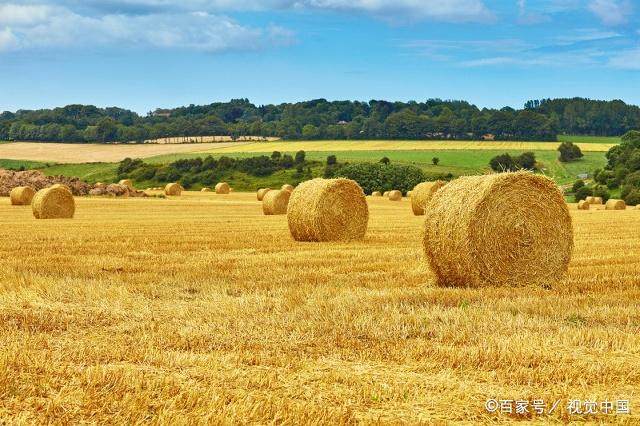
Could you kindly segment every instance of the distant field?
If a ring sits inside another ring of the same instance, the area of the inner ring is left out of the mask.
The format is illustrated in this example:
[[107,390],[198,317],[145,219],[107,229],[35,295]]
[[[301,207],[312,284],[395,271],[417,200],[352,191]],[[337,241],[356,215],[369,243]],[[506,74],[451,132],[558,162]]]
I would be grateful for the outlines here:
[[618,144],[621,142],[621,138],[616,136],[612,137],[602,136],[590,136],[568,135],[559,135],[558,138],[560,142],[568,141],[570,142],[583,144],[585,143],[608,144]]
[[52,143],[20,142],[0,144],[0,159],[25,160],[61,163],[118,162],[128,157],[135,158],[143,158],[165,154],[192,152],[197,152],[233,146],[237,149],[242,146],[243,142],[200,143],[194,144],[74,144]]

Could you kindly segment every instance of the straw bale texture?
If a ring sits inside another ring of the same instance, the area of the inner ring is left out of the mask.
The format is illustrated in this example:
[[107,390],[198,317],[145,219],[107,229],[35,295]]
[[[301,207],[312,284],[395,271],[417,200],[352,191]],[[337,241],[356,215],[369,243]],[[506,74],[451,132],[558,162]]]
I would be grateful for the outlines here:
[[273,190],[266,193],[262,201],[263,211],[264,215],[283,215],[287,213],[287,208],[292,192],[285,190]]
[[62,185],[58,186],[54,186],[40,190],[34,196],[31,204],[34,217],[39,219],[72,218],[75,212],[75,201],[71,192]]
[[216,194],[229,194],[230,190],[230,186],[225,182],[221,182],[217,184],[216,183],[215,190]]
[[33,198],[35,194],[35,190],[28,186],[19,186],[21,187],[16,187],[11,190],[10,195],[10,200],[12,205],[30,205]]
[[626,205],[624,201],[619,199],[609,199],[605,205],[605,209],[608,210],[624,210],[626,209]]
[[180,184],[176,183],[170,183],[166,185],[164,190],[166,195],[173,196],[180,196],[182,191],[182,188]]
[[256,196],[258,201],[263,201],[263,199],[266,193],[267,193],[272,190],[269,188],[260,188],[257,192]]
[[398,190],[393,190],[388,192],[388,199],[392,201],[400,201],[402,198],[402,192],[401,192]]
[[434,182],[423,182],[416,185],[411,193],[411,205],[414,215],[425,215],[425,207],[427,203],[436,192],[445,185],[444,181],[439,180]]

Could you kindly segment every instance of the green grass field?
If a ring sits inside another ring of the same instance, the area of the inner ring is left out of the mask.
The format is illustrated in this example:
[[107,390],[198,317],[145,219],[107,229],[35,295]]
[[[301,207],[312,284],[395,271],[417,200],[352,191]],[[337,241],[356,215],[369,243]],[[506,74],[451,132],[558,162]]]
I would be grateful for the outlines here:
[[611,144],[618,144],[621,142],[621,138],[616,136],[615,137],[599,136],[591,136],[569,135],[559,135],[558,138],[559,142],[563,142],[567,141],[575,143],[595,143],[602,144],[600,143]]

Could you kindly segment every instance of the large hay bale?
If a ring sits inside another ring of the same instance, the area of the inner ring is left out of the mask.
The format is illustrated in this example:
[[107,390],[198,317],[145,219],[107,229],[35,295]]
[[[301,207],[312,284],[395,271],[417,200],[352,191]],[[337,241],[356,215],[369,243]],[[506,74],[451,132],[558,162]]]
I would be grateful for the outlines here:
[[589,204],[594,204],[595,200],[595,197],[591,196],[587,196],[585,199],[585,201]]
[[602,205],[603,203],[603,198],[601,197],[593,197],[593,202],[590,204],[598,205]]
[[166,185],[164,190],[165,194],[165,195],[172,196],[180,196],[182,191],[183,190],[181,185],[177,183],[170,183]]
[[59,183],[57,183],[52,185],[48,188],[62,188],[67,190],[70,192],[72,192],[70,187],[68,185]]
[[380,197],[382,196],[381,192],[377,191],[373,191],[371,195],[373,197]]
[[282,185],[281,189],[284,190],[291,192],[295,189],[294,188],[292,185],[288,184],[283,184],[285,185]]
[[264,215],[282,215],[287,213],[287,209],[292,192],[285,190],[273,190],[266,193],[262,201],[263,211]]
[[264,197],[271,189],[269,188],[260,188],[257,192],[257,200],[259,201],[263,201]]
[[35,218],[40,219],[73,218],[75,211],[75,202],[72,193],[67,189],[62,186],[56,186],[39,190],[34,196],[32,202],[32,210]]
[[605,205],[605,210],[624,210],[626,209],[626,205],[624,201],[619,199],[609,199]]
[[434,182],[423,182],[416,185],[411,193],[411,205],[414,215],[425,215],[425,207],[428,202],[437,191],[445,185],[444,181],[439,180]]
[[216,194],[229,194],[230,190],[230,186],[225,182],[221,182],[217,184],[216,183],[215,190]]
[[542,284],[558,280],[566,273],[573,249],[573,231],[570,213],[561,192],[554,182],[545,177],[526,172],[518,172],[478,176],[463,177],[449,183],[433,195],[426,208],[429,212],[425,221],[424,248],[427,259],[440,284],[470,287],[478,287],[492,285],[519,285]]
[[586,201],[586,200],[582,200],[578,202],[578,207],[577,205],[578,210],[589,210],[591,204]]
[[322,179],[318,178],[301,183],[292,193],[287,212],[288,225],[293,238],[298,241],[339,241],[356,240],[364,238],[368,223],[369,215],[367,203],[363,190],[355,181],[347,179]]
[[402,192],[398,190],[393,190],[388,192],[388,199],[392,201],[398,201],[402,200]]
[[10,200],[12,205],[30,205],[33,198],[35,194],[35,190],[28,186],[21,186],[19,187],[15,187],[11,190],[10,195]]
[[134,189],[133,182],[129,179],[123,179],[119,181],[119,185],[125,186],[129,189]]

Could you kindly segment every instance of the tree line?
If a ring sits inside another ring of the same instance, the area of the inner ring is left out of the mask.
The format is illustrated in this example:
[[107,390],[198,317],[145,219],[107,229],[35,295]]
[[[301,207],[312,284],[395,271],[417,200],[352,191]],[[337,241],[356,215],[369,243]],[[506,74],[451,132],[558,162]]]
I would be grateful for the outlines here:
[[433,139],[478,140],[482,139],[555,141],[559,133],[606,136],[623,134],[630,130],[640,128],[640,108],[620,101],[597,101],[579,98],[529,101],[519,110],[508,107],[500,109],[479,108],[465,101],[450,101],[431,99],[424,102],[393,102],[374,100],[367,102],[314,100],[305,102],[255,106],[245,98],[199,106],[193,105],[172,109],[159,109],[142,116],[132,111],[116,107],[100,108],[90,105],[70,105],[54,109],[24,110],[0,113],[0,140],[76,142],[140,142],[151,139],[170,137],[227,136],[234,138],[245,136],[278,137],[291,140],[302,139]]

